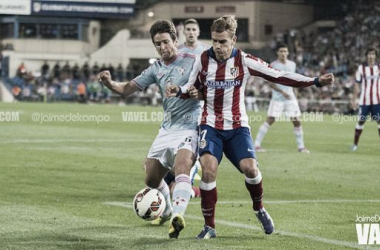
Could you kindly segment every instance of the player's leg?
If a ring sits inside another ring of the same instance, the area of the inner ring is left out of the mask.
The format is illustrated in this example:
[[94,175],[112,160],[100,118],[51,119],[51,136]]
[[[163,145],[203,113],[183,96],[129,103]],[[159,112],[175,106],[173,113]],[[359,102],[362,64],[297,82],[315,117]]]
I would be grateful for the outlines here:
[[265,209],[262,202],[263,195],[263,191],[262,176],[259,169],[257,165],[255,152],[253,149],[253,143],[251,137],[250,132],[248,128],[240,128],[235,130],[232,138],[227,141],[224,152],[226,156],[234,165],[240,172],[244,174],[245,178],[245,185],[249,193],[253,203],[253,209],[257,218],[263,227],[265,234],[271,234],[274,230],[274,225],[272,220],[269,214]]
[[358,118],[358,122],[355,127],[354,142],[351,149],[353,150],[351,151],[355,151],[357,150],[360,137],[364,128],[364,125],[368,114],[369,114],[371,105],[361,105],[359,108]]
[[293,131],[293,132],[295,136],[298,149],[299,152],[304,153],[310,153],[310,151],[305,147],[304,142],[304,137],[303,128],[302,128],[300,119],[297,117],[292,117],[290,118],[294,126]]
[[172,209],[169,188],[165,181],[163,180],[164,176],[168,173],[169,169],[163,166],[161,162],[157,159],[147,158],[144,164],[145,172],[146,174],[145,179],[145,183],[148,187],[157,189],[162,193],[165,198],[166,204],[165,210],[161,216],[160,224],[162,224],[170,219],[172,213]]
[[[168,171],[164,178],[165,183],[161,183],[161,184],[158,189],[161,193],[163,193],[166,200],[167,207],[171,207],[172,202],[170,198],[175,185],[175,180],[174,171],[173,169],[169,171]],[[158,218],[152,221],[151,224],[155,226],[158,226],[163,224],[171,218],[172,213],[168,213],[163,216],[161,216]],[[168,189],[166,187],[167,185]],[[169,210],[172,211],[171,209]]]
[[192,185],[192,189],[191,198],[201,197],[200,196],[200,191],[199,187],[195,186],[194,185],[195,180],[200,181],[201,179],[200,175],[202,170],[201,167],[199,160],[197,160],[192,167],[190,171],[190,176]]
[[189,201],[191,196],[192,186],[190,175],[190,170],[192,166],[196,159],[197,146],[198,142],[198,131],[188,131],[188,133],[185,133],[186,137],[178,144],[178,150],[176,154],[174,162],[175,180],[175,186],[173,192],[173,214],[171,219],[171,223],[169,227],[169,238],[178,238],[180,232],[185,226],[185,221],[183,217],[185,213]]
[[172,135],[163,129],[160,129],[158,134],[149,150],[146,162],[145,161],[146,177],[146,184],[149,186],[152,181],[159,182],[154,184],[154,188],[156,188],[162,193],[165,198],[166,204],[166,208],[161,216],[159,221],[154,221],[153,225],[160,225],[164,223],[170,219],[172,214],[172,202],[169,188],[167,184],[163,179],[172,167],[174,163],[174,152],[175,148],[173,148],[172,143],[172,138],[169,137]]
[[271,125],[275,122],[275,118],[280,116],[282,112],[284,107],[283,102],[271,100],[269,106],[268,110],[267,115],[268,116],[265,122],[260,126],[256,137],[255,144],[255,148],[257,152],[265,152],[265,151],[262,147],[261,149],[261,144]]
[[255,148],[257,152],[265,152],[265,148],[264,150],[261,146],[261,144],[270,127],[275,121],[275,117],[272,117],[268,116],[265,122],[260,126],[256,137],[255,144]]
[[215,211],[217,200],[217,194],[216,179],[218,166],[223,156],[223,143],[218,134],[218,131],[211,127],[206,125],[201,125],[200,144],[199,155],[200,153],[200,161],[202,168],[202,175],[200,183],[201,201],[201,207],[204,220],[204,227],[201,232],[197,237],[197,239],[207,239],[216,237],[215,222]]
[[288,100],[284,102],[284,114],[286,118],[290,118],[294,126],[293,130],[293,134],[295,135],[298,151],[302,153],[310,153],[310,151],[305,147],[304,142],[304,136],[303,129],[301,125],[300,118],[301,114],[298,102],[297,100]]
[[379,136],[380,138],[380,104],[375,104],[377,105],[372,105],[371,114],[373,120],[376,121],[377,121],[378,125],[378,130]]

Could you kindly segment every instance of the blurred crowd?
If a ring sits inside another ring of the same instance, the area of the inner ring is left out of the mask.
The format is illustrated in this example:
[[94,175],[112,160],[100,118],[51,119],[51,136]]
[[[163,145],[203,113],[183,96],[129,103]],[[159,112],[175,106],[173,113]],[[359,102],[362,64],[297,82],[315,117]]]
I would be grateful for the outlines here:
[[114,94],[108,89],[102,86],[96,77],[98,73],[104,70],[109,70],[114,80],[119,81],[129,80],[135,78],[135,71],[130,64],[124,69],[120,63],[116,68],[111,64],[107,65],[103,63],[100,67],[96,62],[91,67],[87,62],[80,66],[76,63],[71,66],[68,61],[62,66],[58,61],[51,69],[47,61],[41,66],[41,70],[37,72],[29,72],[24,62],[20,64],[17,70],[16,75],[11,81],[12,93],[17,100],[24,101],[42,101],[46,97],[48,102],[57,101],[77,101],[82,103],[95,102],[109,103],[112,97],[121,104],[136,102],[148,105],[156,105],[160,98],[157,87],[152,86],[144,91],[136,93],[125,100]]
[[[296,89],[301,111],[311,111],[352,113],[351,103],[355,81],[354,76],[357,66],[365,61],[365,50],[369,47],[380,48],[380,4],[375,1],[358,0],[354,8],[347,12],[343,19],[339,20],[334,28],[317,29],[308,33],[302,29],[293,29],[276,35],[269,44],[274,52],[278,43],[284,43],[288,44],[290,54],[289,58],[297,63],[297,73],[309,76],[319,76],[328,72],[334,73],[336,77],[336,82],[334,86],[329,88],[312,88]],[[120,64],[116,66],[103,64],[99,66],[96,62],[91,66],[86,63],[81,66],[77,64],[71,65],[67,62],[62,66],[58,61],[51,69],[46,62],[41,67],[40,73],[31,75],[24,64],[20,65],[12,82],[12,90],[15,97],[19,100],[35,100],[47,96],[48,100],[76,100],[82,102],[109,102],[113,96],[111,92],[100,85],[96,78],[96,74],[103,70],[109,70],[113,78],[117,81],[131,80],[142,71],[131,65],[124,67]],[[246,92],[248,102],[247,107],[252,110],[265,109],[271,94],[271,88],[260,78],[252,78],[248,84]],[[145,104],[157,105],[161,98],[156,86],[152,86],[146,90],[138,93],[130,98],[129,102],[137,102]]]
[[[330,29],[326,28],[307,33],[301,29],[293,29],[283,33],[277,34],[270,43],[271,48],[274,49],[278,43],[288,43],[290,54],[289,58],[297,63],[297,72],[309,76],[319,76],[326,73],[331,72],[335,75],[336,83],[331,89],[324,88],[320,89],[312,88],[300,89],[297,94],[301,108],[306,111],[344,112],[342,113],[351,112],[350,102],[352,98],[355,81],[354,75],[358,65],[366,62],[365,53],[368,47],[373,47],[379,51],[380,45],[380,2],[359,0],[355,3],[342,20],[338,20],[335,27]],[[257,92],[259,96],[264,96],[270,94],[270,90],[257,79]]]

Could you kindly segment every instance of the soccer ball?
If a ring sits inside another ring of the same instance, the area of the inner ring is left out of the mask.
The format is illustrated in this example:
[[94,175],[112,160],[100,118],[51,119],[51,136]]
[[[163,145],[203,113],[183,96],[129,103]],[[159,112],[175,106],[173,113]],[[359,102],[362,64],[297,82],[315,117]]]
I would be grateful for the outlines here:
[[161,192],[156,189],[148,188],[144,188],[137,193],[133,201],[133,207],[136,214],[141,218],[145,220],[150,221],[154,220],[160,216],[164,212],[166,205],[165,199]]

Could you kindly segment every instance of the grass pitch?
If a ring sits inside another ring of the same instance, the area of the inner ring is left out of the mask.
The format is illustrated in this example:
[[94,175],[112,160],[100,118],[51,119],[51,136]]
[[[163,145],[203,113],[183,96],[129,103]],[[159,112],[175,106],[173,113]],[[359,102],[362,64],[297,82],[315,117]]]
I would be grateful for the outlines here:
[[[16,112],[20,116],[14,121],[0,123],[0,249],[188,249],[380,249],[380,245],[365,246],[358,245],[355,223],[357,215],[373,216],[380,213],[379,174],[380,146],[376,123],[370,122],[366,126],[356,153],[349,150],[353,137],[355,121],[339,123],[333,121],[331,116],[324,116],[322,122],[303,122],[306,146],[311,150],[311,155],[297,153],[291,122],[278,122],[271,127],[263,143],[268,152],[257,154],[264,180],[265,205],[275,222],[276,232],[270,236],[264,235],[253,215],[248,192],[245,188],[243,176],[224,158],[220,166],[217,179],[219,199],[216,210],[218,238],[207,241],[194,240],[204,225],[198,199],[192,199],[185,216],[187,225],[177,240],[170,240],[167,235],[168,225],[154,227],[138,218],[130,207],[135,193],[144,187],[142,163],[158,131],[160,122],[123,122],[123,112],[152,112],[162,111],[162,108],[131,106],[60,104],[17,103],[13,104],[0,104],[0,112]],[[82,121],[55,121],[37,122],[35,113],[53,115],[107,116],[108,122]],[[253,136],[262,122],[251,123]],[[253,114],[261,116],[265,120],[265,113]]]

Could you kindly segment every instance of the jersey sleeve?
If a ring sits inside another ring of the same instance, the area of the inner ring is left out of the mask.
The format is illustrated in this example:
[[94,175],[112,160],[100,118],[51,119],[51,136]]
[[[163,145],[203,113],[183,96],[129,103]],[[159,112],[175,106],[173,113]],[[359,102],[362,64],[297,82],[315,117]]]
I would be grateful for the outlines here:
[[146,69],[138,76],[131,81],[135,82],[139,89],[142,90],[154,83],[156,83],[156,79],[155,76],[156,76],[155,64],[153,64]]
[[262,60],[251,55],[245,55],[244,60],[249,72],[252,76],[256,76],[261,77],[268,81],[281,84],[282,85],[296,87],[307,87],[313,85],[315,78],[307,77],[296,73],[277,70],[273,68],[267,63]]
[[355,75],[355,79],[357,83],[361,83],[362,82],[362,78],[361,67],[359,66],[357,70]]
[[191,71],[188,82],[184,85],[183,86],[179,86],[181,90],[182,93],[187,93],[188,88],[194,85],[199,90],[200,82],[201,81],[199,77],[201,72],[202,66],[200,56],[196,56],[196,59],[193,65],[192,71]]

